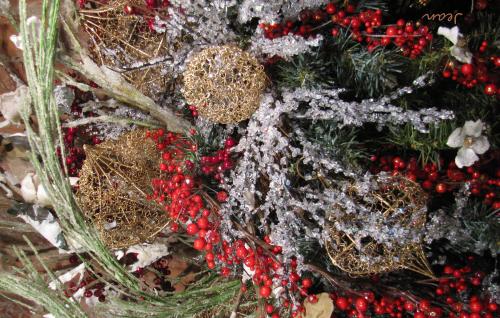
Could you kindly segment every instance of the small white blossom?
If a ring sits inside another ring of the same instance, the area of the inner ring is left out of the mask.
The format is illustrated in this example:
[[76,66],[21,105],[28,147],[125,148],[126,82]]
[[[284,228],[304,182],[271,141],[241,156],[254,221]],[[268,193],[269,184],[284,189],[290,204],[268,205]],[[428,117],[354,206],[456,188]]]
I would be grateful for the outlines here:
[[476,154],[484,154],[489,149],[490,145],[486,136],[481,135],[484,128],[484,123],[480,120],[474,121],[466,121],[463,127],[460,127],[454,130],[447,140],[447,146],[454,148],[459,148],[455,161],[457,167],[461,168],[470,166],[480,158]]
[[459,31],[458,25],[452,28],[440,27],[438,29],[438,34],[443,36],[453,43],[453,45],[450,49],[451,55],[461,62],[470,64],[472,60],[472,53],[468,49],[462,35]]

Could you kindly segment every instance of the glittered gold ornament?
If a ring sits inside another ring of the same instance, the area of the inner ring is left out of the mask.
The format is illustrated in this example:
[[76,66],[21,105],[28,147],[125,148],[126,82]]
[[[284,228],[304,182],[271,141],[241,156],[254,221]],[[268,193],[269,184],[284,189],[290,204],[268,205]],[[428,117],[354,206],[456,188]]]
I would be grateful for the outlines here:
[[145,6],[144,0],[111,0],[109,1],[92,2],[92,8],[83,8],[79,10],[83,28],[89,36],[88,46],[91,56],[98,65],[104,65],[118,72],[131,84],[144,94],[154,99],[160,98],[168,88],[170,78],[165,73],[162,69],[161,58],[166,55],[167,51],[165,36],[150,29],[151,23],[147,18],[140,14],[135,14],[134,8],[141,8]]
[[200,116],[215,122],[225,124],[239,122],[249,118],[258,109],[267,78],[262,66],[253,56],[237,47],[233,46],[219,46],[205,49],[193,57],[183,75],[184,79],[184,96],[187,102],[196,106]]
[[[361,215],[342,213],[342,219],[331,216],[329,220],[329,230],[330,236],[326,243],[327,252],[333,264],[353,276],[359,276],[376,274],[403,269],[408,269],[426,276],[434,277],[422,248],[421,242],[402,244],[393,241],[389,244],[381,243],[369,236],[364,237],[358,243],[349,233],[337,229],[333,223],[338,222],[345,224],[363,222]],[[380,219],[374,221],[373,226],[380,227],[400,228],[415,230],[424,229],[426,218],[426,204],[427,196],[417,183],[402,177],[392,177],[383,180],[377,179],[378,189],[365,194],[360,194],[358,190],[354,185],[349,188],[348,193],[349,197],[355,201],[361,202],[367,206],[376,215],[380,215]]]
[[102,240],[109,248],[122,248],[150,240],[167,225],[169,221],[165,212],[155,201],[147,200],[147,196],[152,193],[151,180],[157,176],[157,168],[161,160],[160,156],[153,141],[145,138],[145,132],[141,130],[136,130],[121,136],[118,140],[110,140],[94,146],[85,146],[86,158],[82,167],[76,195],[77,201],[89,222],[93,223],[97,229]]

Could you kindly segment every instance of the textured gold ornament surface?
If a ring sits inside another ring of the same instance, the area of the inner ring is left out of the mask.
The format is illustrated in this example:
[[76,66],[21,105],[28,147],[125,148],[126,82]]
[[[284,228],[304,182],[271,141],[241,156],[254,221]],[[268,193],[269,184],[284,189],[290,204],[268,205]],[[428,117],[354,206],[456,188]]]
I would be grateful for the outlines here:
[[88,221],[92,222],[96,227],[103,242],[110,248],[123,248],[150,240],[164,228],[169,222],[166,214],[156,202],[147,200],[147,195],[152,194],[151,179],[157,176],[157,168],[161,158],[152,140],[145,138],[145,132],[141,130],[136,130],[121,136],[118,140],[110,140],[94,146],[85,146],[86,158],[80,172],[79,186],[76,194],[77,200]]
[[169,83],[169,78],[162,69],[161,63],[153,63],[152,61],[159,60],[168,53],[165,41],[165,36],[160,33],[149,30],[148,21],[140,14],[126,14],[123,9],[127,6],[131,8],[141,8],[145,6],[144,0],[109,0],[111,1],[92,2],[92,8],[79,9],[83,28],[88,34],[90,38],[89,45],[90,54],[96,63],[106,66],[118,72],[135,87],[144,94],[154,99],[160,98],[165,92]]
[[239,122],[249,118],[258,109],[267,78],[262,65],[252,56],[248,53],[235,46],[219,46],[205,49],[193,57],[183,75],[184,79],[184,96],[188,103],[195,105],[200,116],[215,122],[225,124]]
[[[353,276],[363,276],[404,269],[412,270],[426,276],[433,277],[433,275],[420,242],[401,244],[393,241],[391,245],[379,243],[368,235],[358,242],[349,234],[336,228],[333,223],[338,222],[345,224],[355,224],[362,221],[359,215],[342,213],[343,219],[329,217],[329,232],[330,236],[326,243],[327,252],[333,264]],[[368,209],[380,218],[375,220],[373,226],[382,227],[390,227],[417,230],[424,228],[426,220],[426,204],[427,196],[417,183],[402,177],[392,177],[382,180],[377,179],[378,189],[362,195],[358,191],[354,185],[348,189],[348,196],[355,201],[364,203],[369,202]]]

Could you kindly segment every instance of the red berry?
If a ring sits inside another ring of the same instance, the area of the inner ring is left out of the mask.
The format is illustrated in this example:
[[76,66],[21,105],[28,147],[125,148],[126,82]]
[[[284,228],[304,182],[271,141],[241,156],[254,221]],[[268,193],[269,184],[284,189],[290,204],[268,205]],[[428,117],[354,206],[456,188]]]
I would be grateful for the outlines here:
[[271,294],[271,288],[267,286],[262,286],[261,288],[260,286],[259,292],[260,296],[266,298],[270,296]]
[[349,303],[347,299],[348,298],[342,297],[338,297],[336,301],[336,305],[340,310],[344,311],[349,307]]
[[271,304],[267,304],[265,307],[265,309],[268,314],[272,314],[274,310],[274,306]]
[[424,318],[426,317],[424,313],[420,311],[419,311],[415,312],[415,313],[413,317],[416,318]]
[[463,64],[461,67],[461,71],[463,75],[468,76],[472,75],[474,68],[472,64]]
[[228,198],[228,196],[227,192],[223,191],[218,191],[220,192],[217,192],[216,196],[218,201],[221,202],[226,202]]
[[435,188],[436,192],[441,194],[446,192],[447,191],[447,187],[446,184],[442,183],[438,183]]
[[200,229],[204,229],[204,230],[208,229],[209,225],[209,222],[207,218],[206,217],[202,217],[198,219],[197,224]]
[[484,90],[485,94],[486,94],[491,96],[496,94],[497,93],[497,89],[495,85],[496,84],[489,84],[485,86]]
[[302,280],[302,287],[306,289],[310,288],[312,285],[312,280],[308,278],[306,278]]
[[205,239],[203,238],[199,238],[194,241],[193,246],[196,250],[201,250],[205,247],[206,243]]
[[474,301],[476,302],[472,302],[469,304],[470,310],[471,312],[476,313],[480,313],[483,309],[482,304],[478,301]]
[[398,32],[397,33],[397,28],[392,26],[389,26],[386,30],[386,35],[390,36],[393,37],[391,36],[396,36]]
[[367,310],[368,306],[368,303],[365,298],[359,297],[355,300],[355,305],[356,309],[360,312],[365,312]]
[[419,309],[423,311],[429,311],[430,309],[430,302],[428,300],[424,299],[419,302]]
[[328,3],[325,8],[326,12],[331,15],[333,15],[336,11],[336,7],[334,3]]
[[498,305],[495,303],[492,302],[487,304],[489,305],[487,306],[489,311],[493,312],[498,310]]
[[195,235],[199,230],[198,225],[194,223],[189,223],[191,224],[188,224],[186,228],[186,232],[190,235]]
[[415,309],[415,307],[413,303],[409,301],[406,301],[404,304],[404,309],[409,312],[413,312]]

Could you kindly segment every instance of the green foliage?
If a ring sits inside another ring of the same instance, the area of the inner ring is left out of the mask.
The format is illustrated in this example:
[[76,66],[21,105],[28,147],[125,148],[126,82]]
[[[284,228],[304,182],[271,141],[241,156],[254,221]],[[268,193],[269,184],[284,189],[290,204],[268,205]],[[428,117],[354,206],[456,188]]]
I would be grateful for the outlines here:
[[[398,85],[400,81],[398,77],[403,73],[407,59],[403,57],[400,53],[395,50],[376,49],[373,53],[363,49],[358,51],[357,47],[353,47],[350,51],[345,52],[342,56],[342,63],[352,69],[352,84],[356,89],[357,96],[366,95],[372,97],[379,96],[395,89]],[[349,81],[349,78],[344,78],[344,80]]]
[[327,85],[331,82],[331,77],[328,70],[331,68],[331,61],[317,53],[312,53],[310,54],[303,54],[295,56],[289,61],[280,61],[276,66],[276,77],[279,86],[293,88],[309,88]]
[[453,123],[449,121],[439,123],[439,125],[431,125],[428,133],[421,133],[409,124],[399,127],[393,126],[389,127],[389,136],[387,137],[387,141],[404,149],[408,149],[419,153],[419,162],[424,164],[430,161],[437,163],[439,162],[439,151],[449,149],[446,142],[454,127]]
[[383,12],[387,12],[388,10],[388,1],[384,0],[361,0],[357,2],[356,9],[358,12],[366,10],[380,10]]
[[[80,306],[69,298],[65,296],[60,286],[54,290],[50,289],[45,277],[38,270],[25,252],[14,247],[15,253],[23,266],[22,268],[17,270],[16,274],[6,273],[0,274],[0,290],[6,290],[38,304],[42,306],[56,317],[67,318],[86,318],[87,316]],[[29,240],[24,237],[26,241],[32,249],[36,258],[39,263],[45,270],[47,275],[52,281],[56,281],[56,277],[45,265]],[[13,301],[34,311],[34,308],[24,302],[11,299]]]
[[469,42],[469,46],[473,51],[477,51],[483,41],[487,41],[489,45],[489,50],[494,50],[494,52],[490,52],[498,54],[500,50],[498,46],[494,44],[500,39],[500,21],[497,15],[489,13],[483,12],[478,12],[475,17],[479,25],[467,35]]
[[451,245],[451,248],[461,253],[482,251],[489,250],[493,256],[500,254],[500,218],[497,211],[479,201],[473,200],[469,200],[463,210],[462,215],[457,216],[453,214],[457,206],[451,206],[449,213],[459,220],[461,226],[461,230],[466,234],[457,242]]
[[311,124],[309,129],[306,133],[306,137],[313,143],[321,147],[333,157],[347,165],[354,166],[358,166],[358,162],[362,159],[368,158],[360,142],[356,140],[358,130],[353,127],[346,127],[340,128],[337,122],[333,121],[320,121],[314,124]]

